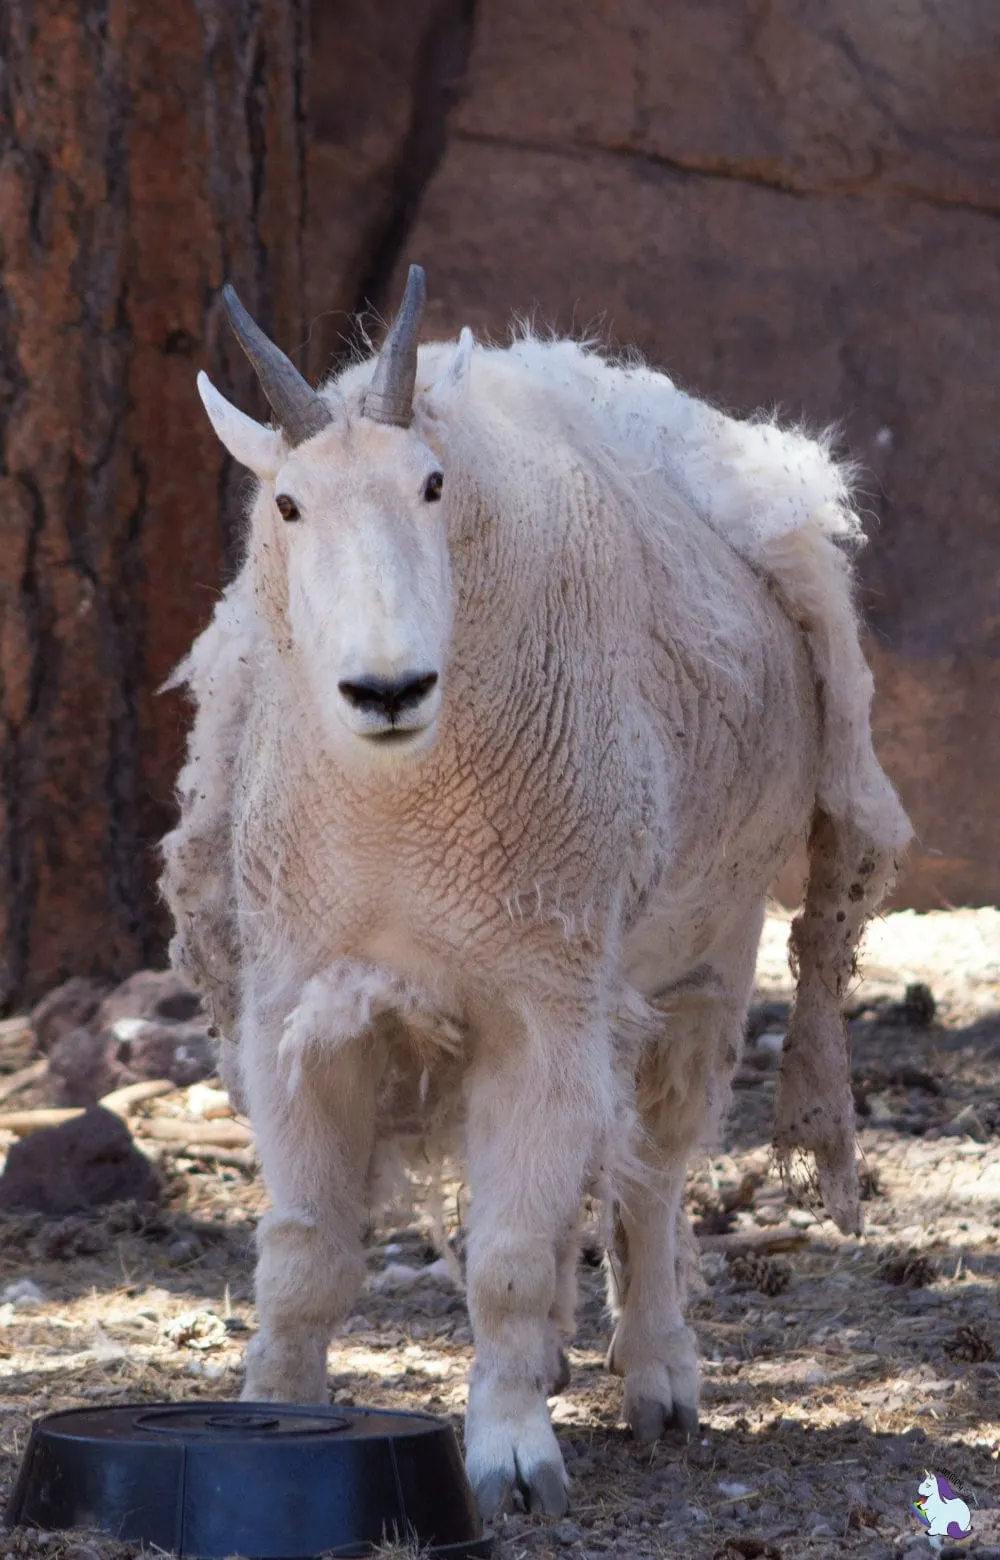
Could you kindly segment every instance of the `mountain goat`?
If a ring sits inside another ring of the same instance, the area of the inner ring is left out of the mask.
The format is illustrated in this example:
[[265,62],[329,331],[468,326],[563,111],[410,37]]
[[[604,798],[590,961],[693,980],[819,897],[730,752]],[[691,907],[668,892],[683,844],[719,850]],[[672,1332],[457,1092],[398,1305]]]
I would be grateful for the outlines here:
[[589,1188],[605,1199],[615,1328],[608,1364],[624,1378],[624,1416],[639,1440],[697,1426],[698,1361],[683,1314],[682,1197],[687,1159],[720,1122],[740,1050],[768,887],[807,838],[810,880],[791,940],[799,987],[783,1061],[774,1141],[785,1161],[811,1151],[826,1206],[843,1231],[860,1227],[849,1069],[840,1005],[862,929],[891,879],[909,824],[871,749],[869,672],[859,646],[846,546],[861,537],[844,476],[825,445],[766,421],[732,421],[644,366],[618,366],[572,341],[521,339],[504,349],[459,341],[417,347],[425,279],[412,267],[401,311],[379,354],[314,392],[226,289],[226,310],[276,415],[275,428],[254,423],[198,375],[204,407],[223,446],[257,478],[245,563],[176,676],[197,702],[177,827],[165,840],[164,891],[176,921],[172,960],[204,989],[225,1039],[227,1079],[247,1102],[273,1207],[259,1224],[256,1287],[260,1329],[248,1349],[245,1397],[309,1401],[325,1398],[327,1344],[363,1283],[362,1227],[380,1146],[425,1131],[458,1133],[470,1190],[466,1289],[475,1342],[466,1425],[467,1468],[484,1518],[505,1507],[518,1486],[532,1510],[564,1511],[567,1481],[545,1400],[565,1376],[581,1198]]

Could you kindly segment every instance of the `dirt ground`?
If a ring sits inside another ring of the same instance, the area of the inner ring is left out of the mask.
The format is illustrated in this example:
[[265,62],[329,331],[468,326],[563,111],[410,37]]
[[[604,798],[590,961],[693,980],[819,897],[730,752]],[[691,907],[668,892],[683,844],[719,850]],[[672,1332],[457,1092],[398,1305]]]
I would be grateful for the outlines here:
[[[558,1523],[514,1513],[496,1531],[496,1560],[525,1556],[718,1557],[722,1560],[819,1560],[826,1556],[919,1557],[932,1552],[910,1507],[926,1467],[947,1477],[972,1511],[972,1540],[942,1553],[1000,1557],[1000,1135],[1000,911],[903,914],[876,923],[852,1006],[853,1061],[866,1187],[866,1234],[855,1240],[788,1201],[769,1164],[768,1142],[778,1054],[790,991],[784,952],[787,918],[770,917],[758,962],[758,990],[731,1118],[720,1151],[693,1168],[688,1205],[702,1240],[701,1293],[691,1308],[705,1366],[701,1432],[687,1441],[675,1433],[640,1451],[617,1422],[621,1387],[602,1367],[608,1332],[599,1252],[585,1247],[571,1385],[551,1408],[574,1488],[571,1513]],[[142,1116],[181,1118],[194,1102],[180,1090],[144,1107],[131,1126],[165,1168],[167,1199],[158,1215],[122,1203],[95,1219],[0,1218],[0,1494],[6,1498],[34,1416],[71,1405],[234,1397],[239,1391],[242,1346],[253,1323],[250,1244],[265,1198],[252,1166],[233,1150],[229,1163],[182,1156],[143,1136]],[[461,1293],[438,1267],[416,1278],[399,1269],[431,1267],[425,1229],[417,1225],[374,1231],[367,1290],[328,1356],[333,1400],[427,1410],[450,1416],[460,1432],[471,1338]],[[94,1537],[69,1541],[23,1532],[0,1535],[0,1554],[108,1560],[135,1552]],[[765,1245],[779,1226],[787,1249],[733,1260],[718,1237],[744,1234]]]

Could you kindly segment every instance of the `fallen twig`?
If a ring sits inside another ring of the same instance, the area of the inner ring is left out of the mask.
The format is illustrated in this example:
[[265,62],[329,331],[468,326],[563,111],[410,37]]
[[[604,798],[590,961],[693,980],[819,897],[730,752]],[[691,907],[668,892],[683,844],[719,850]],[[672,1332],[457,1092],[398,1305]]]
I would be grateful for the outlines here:
[[767,1254],[794,1250],[809,1243],[810,1233],[790,1226],[777,1226],[771,1228],[698,1237],[699,1249],[704,1252],[718,1252],[726,1255]]
[[217,1144],[174,1141],[159,1141],[157,1145],[162,1153],[221,1165],[234,1167],[251,1174],[255,1171],[257,1164],[256,1154],[251,1148],[239,1149],[224,1147]]
[[134,1105],[175,1091],[176,1086],[170,1079],[157,1079],[153,1080],[142,1080],[115,1090],[102,1097],[99,1102],[105,1108],[117,1114],[127,1115]]
[[253,1142],[253,1135],[249,1128],[231,1120],[221,1120],[213,1122],[193,1121],[181,1118],[161,1118],[146,1119],[136,1124],[137,1133],[160,1141],[184,1143],[189,1145],[208,1144],[224,1148],[241,1148],[251,1146]]
[[[0,1128],[13,1132],[16,1136],[24,1136],[42,1128],[61,1125],[84,1114],[85,1107],[42,1107],[28,1110],[0,1112]],[[97,1101],[102,1107],[126,1118],[134,1106],[144,1101],[173,1091],[175,1087],[169,1080],[144,1080],[111,1092]]]
[[0,1129],[8,1130],[18,1136],[24,1136],[39,1129],[60,1125],[83,1114],[83,1108],[38,1108],[19,1111],[0,1112]]

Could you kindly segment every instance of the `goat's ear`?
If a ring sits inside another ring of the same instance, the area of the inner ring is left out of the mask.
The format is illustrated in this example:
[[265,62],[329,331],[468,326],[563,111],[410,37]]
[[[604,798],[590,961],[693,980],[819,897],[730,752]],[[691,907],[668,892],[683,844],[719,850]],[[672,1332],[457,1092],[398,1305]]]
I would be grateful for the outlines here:
[[415,409],[425,432],[444,443],[459,418],[467,400],[471,377],[471,364],[476,342],[470,329],[466,326],[462,331],[453,355],[431,387],[417,398]]
[[261,425],[237,409],[217,391],[205,373],[201,371],[197,377],[197,388],[210,421],[219,440],[234,459],[261,479],[272,480],[280,467],[283,456],[283,441],[279,432]]

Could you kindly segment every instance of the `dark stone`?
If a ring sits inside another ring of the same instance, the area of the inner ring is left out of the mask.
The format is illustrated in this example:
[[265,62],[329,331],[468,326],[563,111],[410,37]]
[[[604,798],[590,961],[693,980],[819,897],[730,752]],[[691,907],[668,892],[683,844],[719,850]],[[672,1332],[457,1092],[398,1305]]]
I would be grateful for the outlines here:
[[153,1201],[159,1194],[159,1182],[154,1168],[134,1144],[126,1125],[118,1116],[98,1106],[57,1127],[43,1128],[14,1144],[9,1152],[5,1169],[0,1179],[0,1211],[34,1211],[62,1217],[122,1200]]
[[91,1105],[113,1090],[143,1080],[166,1079],[183,1088],[213,1075],[217,1066],[217,1046],[202,1025],[153,1019],[118,1018],[113,1026],[102,1030],[73,1030],[54,1047],[50,1060],[48,1097],[54,1105]]
[[104,1035],[110,1070],[115,1078],[114,1088],[145,1079],[168,1079],[179,1087],[185,1087],[213,1075],[217,1065],[217,1046],[200,1024],[150,1020],[119,1020]]
[[181,976],[172,970],[141,970],[117,986],[103,1001],[97,1015],[97,1027],[108,1028],[121,1018],[159,1019],[189,1022],[202,1013],[202,999]]
[[108,991],[107,983],[83,977],[73,977],[53,989],[36,1005],[31,1014],[31,1023],[35,1032],[37,1048],[41,1053],[49,1053],[70,1032],[88,1025]]
[[84,1028],[77,1028],[68,1032],[54,1045],[50,1054],[47,1093],[51,1103],[62,1106],[85,1106],[93,1104],[115,1087],[115,1074],[109,1062],[107,1038],[102,1033]]

